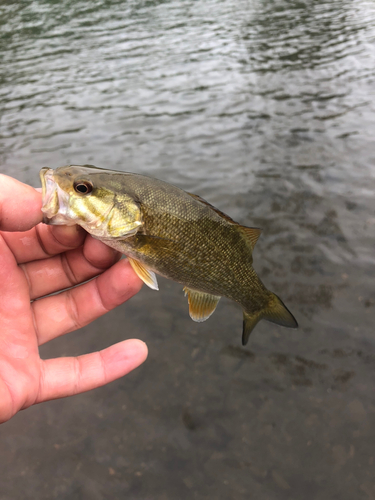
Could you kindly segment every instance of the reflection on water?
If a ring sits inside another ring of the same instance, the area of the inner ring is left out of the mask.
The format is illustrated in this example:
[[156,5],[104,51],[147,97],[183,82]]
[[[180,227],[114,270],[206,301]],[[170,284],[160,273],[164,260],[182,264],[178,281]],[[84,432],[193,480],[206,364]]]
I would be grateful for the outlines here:
[[[248,42],[248,47],[253,71],[266,72],[283,72],[293,70],[320,68],[331,64],[335,65],[340,63],[340,59],[347,59],[354,55],[361,55],[363,51],[358,45],[358,41],[369,39],[373,35],[367,9],[363,9],[363,3],[314,1],[308,3],[297,1],[269,1],[258,3],[251,20],[246,24],[246,33],[243,38]],[[348,66],[345,71],[351,71]]]
[[24,492],[44,498],[116,497],[145,498],[248,498],[251,490],[256,498],[372,498],[374,494],[372,444],[374,437],[374,263],[375,204],[374,151],[375,6],[369,1],[286,1],[232,0],[93,2],[24,1],[0,3],[0,88],[1,114],[0,145],[1,171],[37,186],[39,168],[75,162],[154,175],[201,195],[243,224],[264,228],[254,255],[254,266],[267,286],[283,297],[302,327],[294,333],[264,322],[255,331],[245,351],[240,345],[240,309],[223,299],[211,319],[200,326],[190,321],[181,288],[162,279],[159,295],[147,289],[123,307],[88,328],[43,347],[43,356],[88,352],[133,335],[148,341],[151,357],[136,373],[106,388],[69,400],[50,403],[28,410],[1,429],[10,459],[4,470],[6,498],[24,498]]

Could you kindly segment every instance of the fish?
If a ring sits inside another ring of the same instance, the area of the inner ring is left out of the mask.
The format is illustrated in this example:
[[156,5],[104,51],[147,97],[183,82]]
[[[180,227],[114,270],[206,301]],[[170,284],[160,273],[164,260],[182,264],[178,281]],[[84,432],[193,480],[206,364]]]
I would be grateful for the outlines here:
[[285,327],[297,328],[297,321],[278,296],[265,287],[252,267],[254,247],[261,233],[260,229],[241,225],[199,196],[185,191],[171,184],[145,175],[98,168],[92,165],[69,165],[52,169],[47,167],[41,168],[40,175],[42,186],[44,223],[54,225],[79,225],[94,237],[127,256],[132,267],[141,280],[152,289],[158,290],[157,274],[181,284],[188,299],[190,317],[197,322],[205,321],[213,314],[221,297],[226,297],[240,304],[243,310],[242,344],[246,345],[252,331],[259,321],[264,319]]

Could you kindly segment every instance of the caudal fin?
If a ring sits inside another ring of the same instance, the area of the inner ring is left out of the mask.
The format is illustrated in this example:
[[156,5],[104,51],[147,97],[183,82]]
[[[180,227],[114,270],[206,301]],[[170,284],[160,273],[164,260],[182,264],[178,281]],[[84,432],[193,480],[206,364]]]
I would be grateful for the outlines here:
[[243,326],[242,345],[246,345],[249,337],[252,331],[256,325],[261,319],[265,319],[269,321],[288,328],[297,328],[298,324],[291,312],[286,307],[278,296],[270,292],[270,298],[267,306],[259,311],[253,313],[243,312]]

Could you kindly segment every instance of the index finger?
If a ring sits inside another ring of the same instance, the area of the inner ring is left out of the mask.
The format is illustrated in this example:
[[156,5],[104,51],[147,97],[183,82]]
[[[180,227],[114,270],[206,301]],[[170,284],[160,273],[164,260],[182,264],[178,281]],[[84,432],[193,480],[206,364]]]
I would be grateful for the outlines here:
[[5,175],[0,174],[0,230],[5,231],[1,234],[14,255],[18,263],[41,259],[54,255],[79,246],[83,243],[86,235],[85,231],[78,226],[49,226],[42,224],[43,214],[41,210],[42,204],[42,194],[31,187]]
[[42,196],[34,188],[3,174],[0,174],[0,230],[7,231],[24,231],[30,229],[42,221],[43,215],[41,210],[42,204]]

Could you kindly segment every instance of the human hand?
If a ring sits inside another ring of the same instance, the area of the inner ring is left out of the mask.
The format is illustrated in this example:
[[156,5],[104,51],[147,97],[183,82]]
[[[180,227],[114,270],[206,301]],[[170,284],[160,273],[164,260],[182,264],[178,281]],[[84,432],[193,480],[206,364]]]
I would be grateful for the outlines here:
[[[87,324],[127,300],[141,289],[142,283],[126,260],[118,261],[119,254],[90,236],[77,226],[49,226],[42,224],[42,196],[33,188],[0,173],[0,423],[8,420],[20,410],[47,400],[69,396],[93,389],[110,382],[126,374],[141,364],[147,358],[147,346],[139,340],[127,340],[111,346],[101,351],[80,356],[42,360],[39,355],[38,346],[68,332],[73,331]],[[92,281],[48,297],[44,296],[84,282],[94,277]]]

